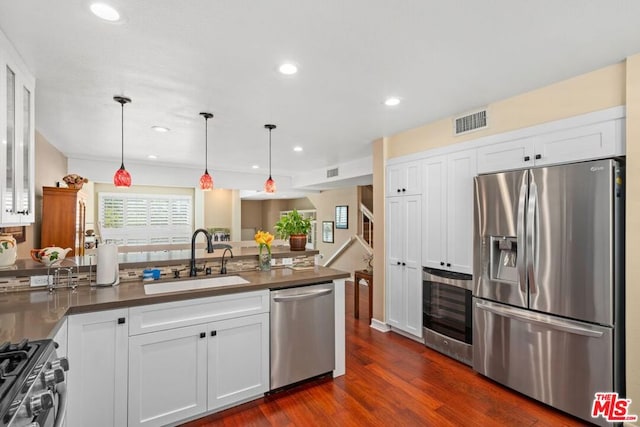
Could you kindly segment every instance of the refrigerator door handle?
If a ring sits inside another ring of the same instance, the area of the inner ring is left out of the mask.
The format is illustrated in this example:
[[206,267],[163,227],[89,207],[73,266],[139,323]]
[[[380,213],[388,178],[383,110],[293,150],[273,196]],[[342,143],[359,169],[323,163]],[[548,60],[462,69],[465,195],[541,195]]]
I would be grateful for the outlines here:
[[527,233],[526,240],[527,246],[526,250],[527,268],[527,273],[530,293],[533,294],[537,293],[537,287],[534,268],[537,256],[536,251],[536,233],[538,228],[536,223],[537,197],[537,185],[534,179],[533,173],[529,173],[530,178],[529,189],[529,196],[526,221]]
[[522,175],[522,180],[519,195],[517,219],[517,244],[518,252],[516,262],[521,293],[527,293],[526,280],[526,269],[525,262],[526,258],[525,241],[525,225],[526,203],[527,189],[528,185],[527,180],[527,175],[526,173]]
[[519,310],[503,307],[491,305],[477,301],[475,306],[479,309],[487,311],[500,316],[514,319],[533,324],[561,331],[584,336],[598,338],[602,337],[604,334],[603,332],[589,329],[564,321],[556,319],[551,319],[547,317],[541,318],[534,314],[524,313]]

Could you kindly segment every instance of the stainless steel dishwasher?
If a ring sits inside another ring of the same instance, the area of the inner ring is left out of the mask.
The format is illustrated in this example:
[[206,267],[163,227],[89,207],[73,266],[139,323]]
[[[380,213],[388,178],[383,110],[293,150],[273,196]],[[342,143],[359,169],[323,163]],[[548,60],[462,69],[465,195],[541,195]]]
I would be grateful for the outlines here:
[[309,378],[333,371],[335,367],[335,342],[334,287],[333,283],[321,284],[271,291],[270,314],[270,356],[271,361],[270,374],[270,389],[273,390]]

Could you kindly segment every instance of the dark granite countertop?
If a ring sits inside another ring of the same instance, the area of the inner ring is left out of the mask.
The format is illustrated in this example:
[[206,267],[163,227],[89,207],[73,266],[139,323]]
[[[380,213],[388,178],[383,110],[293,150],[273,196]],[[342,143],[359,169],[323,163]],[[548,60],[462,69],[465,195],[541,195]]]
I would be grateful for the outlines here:
[[[133,268],[159,267],[180,264],[189,264],[191,256],[190,249],[182,249],[178,250],[166,250],[131,252],[118,253],[120,269]],[[31,259],[18,259],[13,266],[0,268],[0,277],[24,276],[41,275],[46,274],[47,267],[42,264]],[[97,257],[88,255],[73,257],[63,260],[61,265],[65,267],[78,266],[80,271],[88,271],[90,265],[95,266]],[[288,246],[273,247],[272,248],[272,257],[280,258],[315,255],[319,253],[319,250],[291,251]],[[233,247],[234,259],[257,257],[258,253],[257,245],[252,247]],[[218,249],[212,253],[208,253],[203,249],[196,249],[196,260],[200,262],[221,259],[223,251]]]
[[125,283],[112,287],[100,287],[80,286],[74,290],[68,289],[59,289],[51,293],[45,290],[0,293],[0,343],[6,341],[16,342],[24,338],[37,339],[52,337],[55,333],[65,315],[168,302],[265,289],[276,289],[323,282],[350,277],[349,273],[325,267],[316,266],[308,269],[298,270],[287,268],[279,268],[264,272],[256,271],[242,272],[231,274],[240,276],[249,282],[248,284],[227,286],[207,289],[175,292],[151,295],[145,295],[143,281]]

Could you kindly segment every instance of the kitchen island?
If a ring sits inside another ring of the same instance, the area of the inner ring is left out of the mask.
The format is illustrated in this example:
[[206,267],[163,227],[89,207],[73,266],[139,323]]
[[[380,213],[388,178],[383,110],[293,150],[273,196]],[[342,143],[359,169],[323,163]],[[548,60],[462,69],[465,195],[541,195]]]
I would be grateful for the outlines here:
[[[0,342],[15,342],[25,339],[33,340],[53,337],[65,316],[68,315],[167,302],[222,295],[266,289],[280,289],[348,278],[349,274],[341,271],[319,266],[315,266],[307,269],[297,270],[286,268],[275,268],[267,272],[251,271],[237,272],[231,273],[247,280],[248,284],[224,286],[211,289],[172,292],[146,296],[143,281],[129,282],[107,287],[79,286],[74,290],[66,288],[49,292],[45,289],[20,292],[9,292],[1,294],[0,301]],[[213,276],[200,276],[204,278]]]
[[[92,287],[84,284],[74,289],[41,290],[3,293],[0,299],[0,341],[16,342],[22,339],[54,338],[60,343],[59,354],[68,356],[70,367],[68,374],[69,410],[67,425],[129,425],[167,425],[192,419],[260,397],[269,390],[269,336],[279,332],[269,328],[269,290],[332,282],[335,288],[335,377],[345,373],[344,280],[349,273],[318,266],[295,269],[283,267],[265,271],[234,272],[249,283],[204,289],[146,295],[143,281],[126,282],[114,287]],[[167,381],[172,385],[172,393],[162,387]]]

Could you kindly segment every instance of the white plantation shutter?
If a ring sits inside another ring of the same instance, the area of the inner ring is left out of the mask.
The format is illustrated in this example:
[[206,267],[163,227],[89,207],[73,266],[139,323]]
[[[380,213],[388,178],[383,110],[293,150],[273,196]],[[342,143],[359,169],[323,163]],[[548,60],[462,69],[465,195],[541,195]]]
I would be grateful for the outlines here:
[[189,243],[193,229],[193,197],[181,195],[162,195],[111,193],[99,193],[99,218],[103,241],[111,240],[120,245],[138,245],[184,243]]

